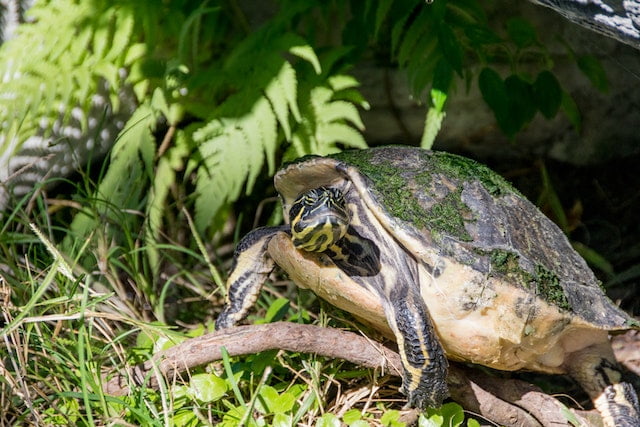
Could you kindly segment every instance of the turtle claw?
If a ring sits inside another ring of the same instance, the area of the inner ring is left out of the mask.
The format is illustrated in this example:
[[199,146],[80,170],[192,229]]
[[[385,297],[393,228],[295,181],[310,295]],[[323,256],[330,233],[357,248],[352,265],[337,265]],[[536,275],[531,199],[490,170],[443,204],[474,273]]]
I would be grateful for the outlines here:
[[445,385],[434,383],[428,386],[425,384],[420,384],[415,390],[408,390],[408,387],[404,383],[400,389],[401,393],[407,396],[407,403],[406,408],[416,408],[422,410],[429,408],[437,408],[441,407],[444,400],[449,397],[448,389]]

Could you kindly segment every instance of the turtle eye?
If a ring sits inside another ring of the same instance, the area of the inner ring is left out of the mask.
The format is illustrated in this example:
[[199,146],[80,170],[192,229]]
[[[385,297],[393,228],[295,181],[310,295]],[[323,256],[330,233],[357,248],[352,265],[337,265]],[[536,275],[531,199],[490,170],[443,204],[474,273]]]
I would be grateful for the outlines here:
[[290,211],[290,219],[293,244],[297,247],[309,251],[323,252],[346,234],[349,223],[349,217],[344,197],[338,189],[327,187],[319,187],[300,195],[292,205]]

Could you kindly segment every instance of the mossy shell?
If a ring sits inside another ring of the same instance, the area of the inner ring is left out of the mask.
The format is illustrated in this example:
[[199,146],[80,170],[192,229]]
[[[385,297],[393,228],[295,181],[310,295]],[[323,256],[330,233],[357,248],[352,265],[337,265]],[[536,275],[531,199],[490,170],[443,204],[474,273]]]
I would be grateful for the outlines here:
[[[599,282],[559,228],[497,174],[472,160],[446,153],[395,146],[345,152],[327,157],[308,157],[284,167],[275,177],[275,185],[282,198],[286,219],[291,204],[302,193],[318,186],[333,186],[358,193],[362,204],[420,266],[417,281],[443,346],[450,358],[470,361],[508,370],[523,368],[562,373],[565,356],[577,348],[606,340],[606,332],[639,327],[638,323],[615,306],[602,291]],[[296,281],[320,283],[335,295],[344,286],[358,287],[347,277],[333,278],[340,273],[318,262],[316,272],[310,272],[311,267]],[[313,254],[294,254],[293,246],[279,249],[292,252],[280,255],[281,262],[289,261],[289,270],[296,270],[293,259],[314,258]],[[353,297],[341,307],[358,315],[358,301]]]

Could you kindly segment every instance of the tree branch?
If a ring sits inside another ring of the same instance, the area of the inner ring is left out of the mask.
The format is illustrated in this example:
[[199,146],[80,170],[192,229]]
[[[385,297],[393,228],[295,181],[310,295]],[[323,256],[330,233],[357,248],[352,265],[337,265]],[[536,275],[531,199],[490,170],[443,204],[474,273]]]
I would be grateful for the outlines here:
[[[402,371],[400,356],[394,351],[361,335],[336,329],[282,322],[268,324],[241,326],[208,334],[188,340],[158,354],[151,360],[122,372],[117,373],[103,385],[105,393],[113,395],[126,395],[131,391],[130,385],[156,388],[162,379],[178,377],[192,368],[222,359],[222,346],[232,356],[246,355],[273,349],[316,354],[331,358],[341,358],[365,367],[379,369],[395,376],[400,376]],[[471,370],[452,364],[449,369],[448,383],[452,399],[461,404],[466,410],[476,413],[501,425],[514,426],[532,426],[565,425],[567,421],[558,402],[535,387],[522,381],[497,378],[476,370]]]

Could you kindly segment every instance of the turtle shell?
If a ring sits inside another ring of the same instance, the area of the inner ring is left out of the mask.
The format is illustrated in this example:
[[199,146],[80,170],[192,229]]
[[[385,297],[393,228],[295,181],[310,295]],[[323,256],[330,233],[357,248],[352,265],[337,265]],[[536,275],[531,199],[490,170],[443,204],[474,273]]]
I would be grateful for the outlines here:
[[[550,335],[561,339],[565,330],[579,330],[584,338],[591,330],[612,331],[639,327],[638,323],[617,307],[606,297],[598,281],[583,259],[577,254],[562,231],[505,180],[485,166],[460,156],[408,147],[393,146],[345,152],[326,157],[306,157],[283,168],[275,177],[275,185],[282,198],[286,219],[292,203],[301,193],[320,186],[333,186],[343,190],[357,192],[360,202],[421,266],[420,281],[421,291],[447,354],[454,359],[469,360],[502,369],[532,368],[553,372],[561,370],[537,365],[560,365],[564,354],[574,343],[562,342],[557,361],[530,362],[523,353],[534,347],[537,354],[549,351],[558,343]],[[504,352],[512,352],[514,358],[505,357]]]

